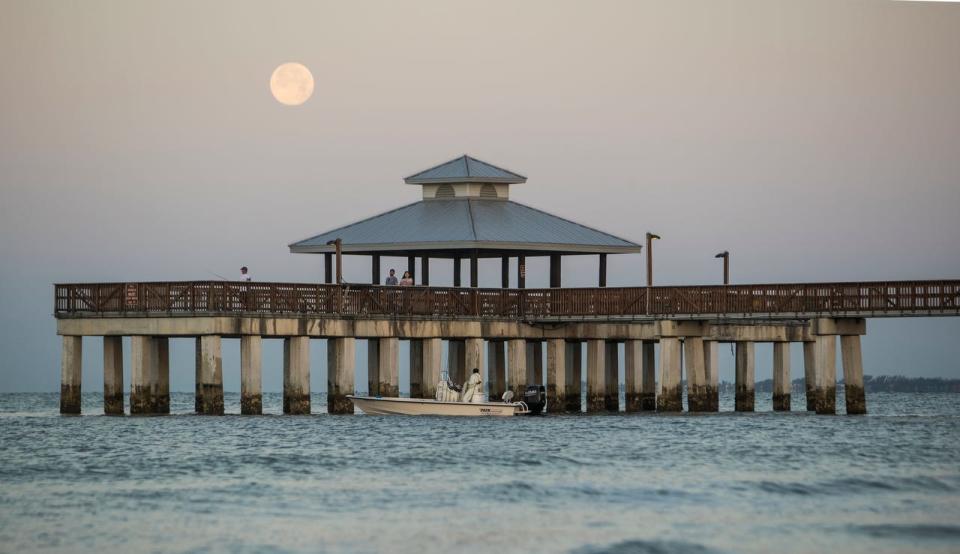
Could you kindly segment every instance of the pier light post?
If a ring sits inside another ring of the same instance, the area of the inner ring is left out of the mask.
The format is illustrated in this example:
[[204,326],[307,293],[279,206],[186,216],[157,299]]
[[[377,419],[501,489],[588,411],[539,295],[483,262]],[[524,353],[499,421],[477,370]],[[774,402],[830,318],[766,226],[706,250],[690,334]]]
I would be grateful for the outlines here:
[[662,238],[658,235],[648,232],[647,231],[646,236],[647,264],[647,286],[648,288],[646,302],[646,313],[650,314],[651,302],[651,297],[652,291],[648,290],[653,286],[653,266],[652,241],[656,239],[660,239]]
[[336,282],[338,285],[342,284],[342,241],[339,237],[338,239],[331,240],[327,242],[327,245],[335,245],[336,270]]
[[723,252],[716,254],[714,258],[723,258],[723,284],[728,286],[729,282],[729,251],[723,251]]

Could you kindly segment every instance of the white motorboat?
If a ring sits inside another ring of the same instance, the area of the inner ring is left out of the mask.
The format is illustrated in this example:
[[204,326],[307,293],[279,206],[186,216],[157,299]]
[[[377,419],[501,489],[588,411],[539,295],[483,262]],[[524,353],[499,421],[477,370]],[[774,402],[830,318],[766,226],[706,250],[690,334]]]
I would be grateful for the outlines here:
[[504,394],[502,402],[488,402],[485,394],[479,393],[472,394],[471,398],[464,400],[460,388],[444,378],[438,384],[435,399],[416,398],[378,397],[347,395],[349,399],[366,414],[379,415],[432,415],[455,416],[510,416],[540,414],[545,406],[545,391],[542,385],[528,386],[522,401],[512,402],[513,394],[510,390]]

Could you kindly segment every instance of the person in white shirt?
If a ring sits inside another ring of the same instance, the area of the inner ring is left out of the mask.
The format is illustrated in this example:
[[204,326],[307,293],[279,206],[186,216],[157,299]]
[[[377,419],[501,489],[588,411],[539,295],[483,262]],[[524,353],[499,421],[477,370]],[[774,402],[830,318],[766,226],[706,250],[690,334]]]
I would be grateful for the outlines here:
[[462,402],[471,402],[475,394],[477,394],[481,392],[480,388],[482,381],[480,374],[480,370],[478,368],[474,368],[469,380],[464,385],[464,390],[462,396]]
[[252,277],[248,272],[248,268],[244,265],[241,269],[240,281],[252,281]]

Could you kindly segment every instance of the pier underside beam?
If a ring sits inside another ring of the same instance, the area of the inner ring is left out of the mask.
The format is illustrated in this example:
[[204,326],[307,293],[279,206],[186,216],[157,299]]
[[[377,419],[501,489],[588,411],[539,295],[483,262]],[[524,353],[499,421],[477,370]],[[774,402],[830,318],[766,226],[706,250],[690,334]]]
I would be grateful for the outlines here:
[[609,412],[615,413],[619,412],[619,345],[617,342],[609,341],[605,344],[606,351],[604,357],[604,402],[605,410]]
[[284,338],[283,403],[283,413],[293,415],[307,415],[311,413],[310,395],[309,337],[301,336]]
[[605,395],[606,355],[606,342],[601,339],[592,339],[587,341],[587,383],[586,410],[589,414],[605,411],[606,407]]
[[104,336],[103,342],[104,386],[104,414],[109,415],[124,415],[123,359],[122,336]]
[[688,405],[688,412],[710,412],[710,402],[705,367],[704,343],[701,337],[686,337],[683,342],[684,354],[684,362],[686,366]]
[[241,392],[241,414],[248,415],[262,415],[262,338],[258,336],[242,336],[240,340]]
[[224,415],[223,387],[221,337],[216,335],[207,335],[196,338],[196,413],[206,415]]
[[657,398],[657,410],[664,412],[682,412],[681,366],[681,346],[680,339],[675,337],[663,337],[660,341],[660,386]]
[[773,350],[773,411],[790,411],[791,407],[790,353],[790,343],[786,342],[775,342]]
[[327,410],[329,414],[354,414],[354,404],[345,396],[354,394],[355,382],[355,338],[333,338],[328,340],[327,347],[328,381],[327,392]]
[[526,355],[526,341],[522,339],[511,339],[507,341],[507,360],[509,388],[514,394],[514,401],[521,400],[524,391],[527,384]]
[[863,378],[861,344],[860,335],[842,335],[841,340],[841,354],[845,387],[845,393],[846,411],[848,415],[858,415],[866,413],[866,405]]
[[489,399],[493,400],[497,400],[501,399],[503,394],[506,390],[506,353],[505,348],[507,344],[503,341],[491,340],[487,342],[487,387]]
[[735,366],[735,412],[753,412],[755,401],[755,344],[750,341],[738,341],[736,345]]
[[81,414],[82,350],[82,336],[62,336],[60,408],[60,414]]

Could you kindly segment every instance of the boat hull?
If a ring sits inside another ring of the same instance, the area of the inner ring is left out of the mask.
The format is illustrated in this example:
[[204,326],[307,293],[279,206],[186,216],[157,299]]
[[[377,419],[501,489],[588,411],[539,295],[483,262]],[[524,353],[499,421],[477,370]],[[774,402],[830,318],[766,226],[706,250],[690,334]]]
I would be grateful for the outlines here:
[[353,401],[354,405],[365,413],[373,415],[431,415],[454,416],[493,417],[505,417],[528,414],[525,404],[520,403],[498,403],[442,402],[430,399],[394,398],[360,397],[350,395],[346,397]]

